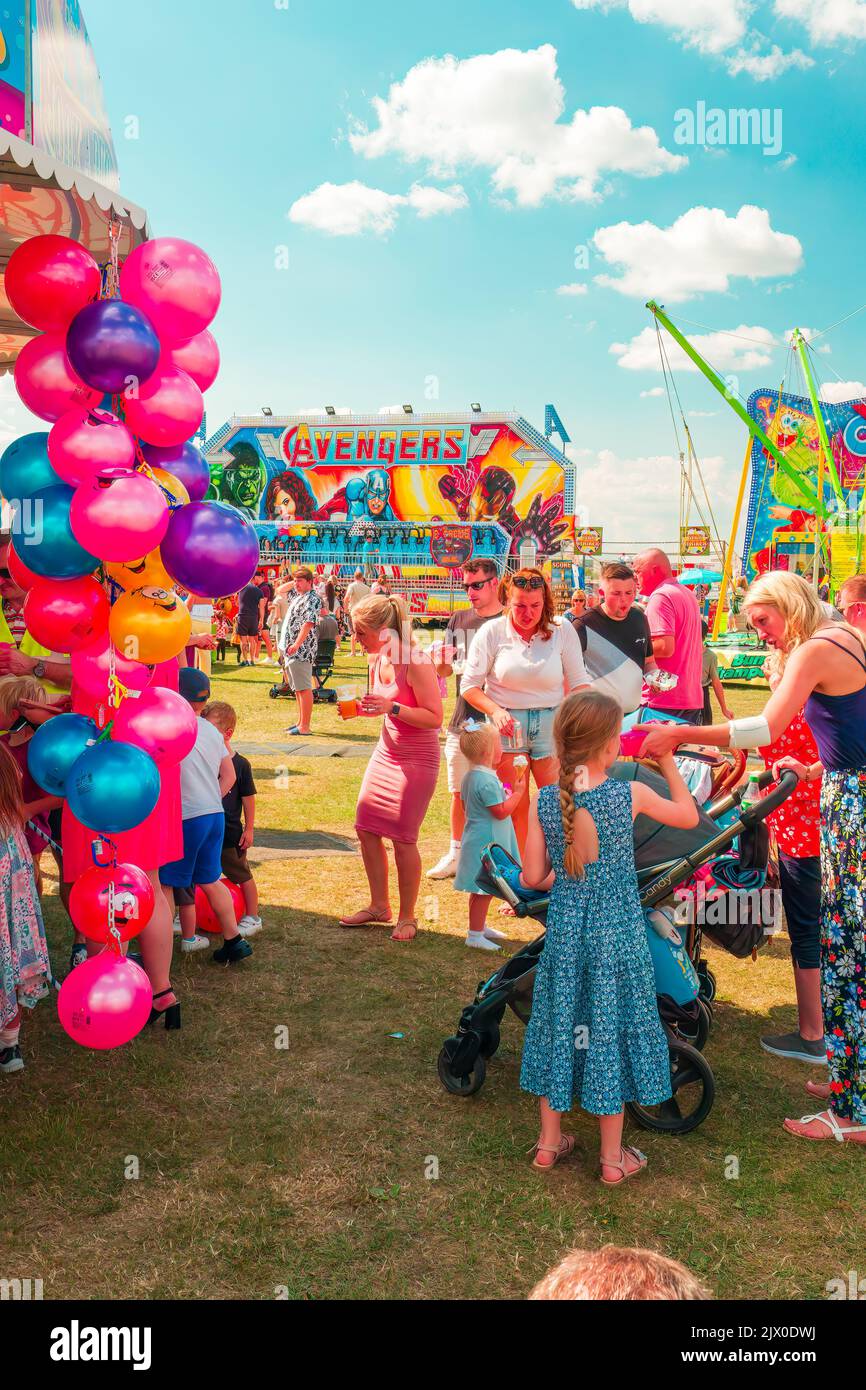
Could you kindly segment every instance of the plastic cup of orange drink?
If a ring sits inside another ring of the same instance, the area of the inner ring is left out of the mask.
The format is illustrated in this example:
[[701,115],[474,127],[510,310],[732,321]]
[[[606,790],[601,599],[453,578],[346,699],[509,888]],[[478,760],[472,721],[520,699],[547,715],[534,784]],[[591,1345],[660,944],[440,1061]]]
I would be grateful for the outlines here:
[[353,685],[345,685],[337,688],[337,706],[339,715],[343,720],[358,717],[359,713],[357,696],[358,692],[357,687]]

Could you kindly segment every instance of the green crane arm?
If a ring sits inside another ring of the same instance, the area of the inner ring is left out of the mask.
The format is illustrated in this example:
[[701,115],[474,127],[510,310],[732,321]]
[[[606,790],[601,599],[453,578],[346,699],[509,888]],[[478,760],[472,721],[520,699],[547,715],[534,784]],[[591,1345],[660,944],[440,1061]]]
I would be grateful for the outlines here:
[[819,401],[813,375],[808,357],[806,340],[799,329],[795,329],[792,336],[792,341],[798,352],[812,405],[820,442],[834,492],[838,502],[844,509],[845,503],[839,478],[828,437],[826,425]]
[[824,515],[823,502],[802,476],[792,466],[758,423],[751,417],[737,398],[732,396],[719,376],[671,321],[655,301],[650,301],[645,305],[725,400],[746,426],[752,436],[757,439],[774,460],[779,468],[820,516]]

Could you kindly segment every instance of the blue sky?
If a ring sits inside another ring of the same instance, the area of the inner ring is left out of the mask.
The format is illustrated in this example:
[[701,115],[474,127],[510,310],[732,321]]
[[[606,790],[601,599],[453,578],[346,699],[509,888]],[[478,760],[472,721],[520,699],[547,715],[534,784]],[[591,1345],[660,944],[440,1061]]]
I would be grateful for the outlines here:
[[[777,0],[750,8],[741,0],[633,0],[652,21],[638,23],[624,0],[605,10],[586,0],[440,0],[434,5],[348,0],[150,1],[147,14],[127,0],[86,0],[84,10],[103,80],[125,194],[148,208],[153,230],[186,236],[208,249],[222,273],[225,295],[215,326],[224,366],[206,401],[211,431],[229,414],[335,405],[367,411],[404,400],[429,409],[461,409],[471,400],[519,411],[541,426],[545,402],[554,401],[572,437],[590,517],[616,538],[669,539],[675,534],[677,486],[674,440],[665,398],[645,394],[661,385],[653,354],[632,341],[651,323],[643,301],[655,293],[675,319],[756,338],[713,340],[713,359],[737,375],[740,394],[780,380],[785,364],[784,332],[796,324],[820,330],[860,305],[862,282],[862,67],[866,26],[863,0]],[[725,521],[745,445],[744,430],[700,376],[682,373],[677,384],[693,434]],[[752,106],[781,112],[780,152],[768,157],[758,145],[697,146],[676,143],[677,111]],[[861,317],[831,333],[815,361],[826,380],[866,381]],[[438,401],[424,397],[431,377],[438,379]],[[576,112],[597,111],[566,134]],[[587,247],[588,261],[575,267],[575,247]],[[385,101],[383,129],[372,99]]]

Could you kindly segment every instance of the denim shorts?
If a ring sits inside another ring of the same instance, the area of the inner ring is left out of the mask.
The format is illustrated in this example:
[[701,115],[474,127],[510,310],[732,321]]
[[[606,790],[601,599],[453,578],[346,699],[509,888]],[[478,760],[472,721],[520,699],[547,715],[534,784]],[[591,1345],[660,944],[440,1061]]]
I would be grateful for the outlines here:
[[530,760],[540,760],[555,756],[553,740],[553,726],[556,713],[556,707],[537,709],[508,709],[514,723],[514,732],[510,739],[502,738],[503,752],[507,757],[512,750],[508,744],[514,745],[513,752],[521,751],[529,756]]

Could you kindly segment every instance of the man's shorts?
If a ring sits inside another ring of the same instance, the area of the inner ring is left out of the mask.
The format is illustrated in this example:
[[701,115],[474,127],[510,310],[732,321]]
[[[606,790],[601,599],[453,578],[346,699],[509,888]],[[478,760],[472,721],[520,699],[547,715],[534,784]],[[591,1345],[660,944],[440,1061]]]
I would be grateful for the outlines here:
[[222,870],[221,857],[225,827],[225,814],[221,811],[183,820],[183,833],[184,853],[181,859],[166,864],[159,869],[159,882],[173,888],[199,884],[215,883],[220,879]]
[[459,745],[459,734],[447,730],[444,747],[444,754],[446,763],[448,792],[452,794],[459,793],[462,781],[471,766],[461,751]]
[[249,620],[238,620],[237,627],[237,636],[242,637],[253,638],[259,636],[259,628],[257,619]]
[[287,681],[295,693],[307,691],[311,691],[313,687],[312,679],[313,663],[301,660],[295,657],[285,659],[284,666]]
[[519,741],[519,748],[530,757],[530,761],[546,759],[555,756],[553,737],[553,726],[556,713],[556,707],[537,709],[508,709],[514,723],[514,733],[510,740],[502,739],[504,755],[508,756],[510,751],[507,743]]
[[224,845],[222,850],[221,863],[223,874],[231,883],[239,885],[251,881],[253,877],[249,864],[246,850],[242,850],[238,846]]

